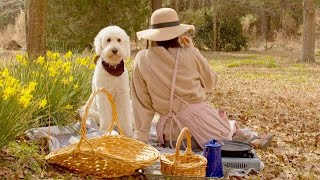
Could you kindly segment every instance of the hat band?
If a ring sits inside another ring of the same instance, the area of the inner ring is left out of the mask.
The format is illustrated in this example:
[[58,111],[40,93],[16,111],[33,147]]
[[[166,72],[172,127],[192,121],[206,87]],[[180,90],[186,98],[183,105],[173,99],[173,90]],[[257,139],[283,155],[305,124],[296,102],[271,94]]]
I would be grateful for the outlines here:
[[154,29],[163,28],[168,27],[179,26],[180,25],[180,21],[178,20],[179,21],[168,22],[155,24],[151,25],[151,28]]

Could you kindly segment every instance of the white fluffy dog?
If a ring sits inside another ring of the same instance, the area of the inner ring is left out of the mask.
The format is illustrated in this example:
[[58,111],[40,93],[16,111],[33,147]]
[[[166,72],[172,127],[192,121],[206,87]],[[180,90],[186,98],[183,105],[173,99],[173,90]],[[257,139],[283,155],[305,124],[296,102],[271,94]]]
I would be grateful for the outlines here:
[[[96,66],[92,82],[92,89],[95,90],[104,87],[113,95],[115,101],[120,124],[121,127],[127,136],[132,137],[133,135],[133,126],[132,113],[130,101],[130,93],[128,73],[124,65],[124,60],[130,57],[130,41],[129,37],[124,30],[117,26],[108,26],[100,31],[97,35],[94,40],[95,51],[97,56],[100,56],[96,63]],[[106,95],[100,92],[96,97],[90,110],[89,116],[92,116],[100,126],[100,131],[104,133],[112,121],[112,112],[111,105]]]

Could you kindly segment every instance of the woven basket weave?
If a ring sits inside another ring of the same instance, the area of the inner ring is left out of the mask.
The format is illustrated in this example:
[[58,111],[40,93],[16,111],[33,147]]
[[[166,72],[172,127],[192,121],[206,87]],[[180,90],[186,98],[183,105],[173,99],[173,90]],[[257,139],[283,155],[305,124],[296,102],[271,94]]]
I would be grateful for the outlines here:
[[[138,169],[146,167],[151,165],[159,158],[159,154],[158,150],[151,146],[137,140],[126,137],[119,125],[115,104],[112,96],[106,89],[102,88],[92,93],[86,105],[85,112],[81,124],[81,138],[79,143],[68,146],[51,153],[46,156],[46,160],[50,163],[59,165],[86,175],[92,175],[103,178],[110,178],[131,175]],[[88,139],[86,137],[86,122],[89,110],[95,96],[101,92],[108,96],[108,98],[112,106],[113,118],[111,123],[104,136]],[[109,135],[115,126],[118,128],[120,135]]]
[[[165,175],[175,175],[186,176],[205,177],[206,173],[206,171],[207,159],[204,157],[199,155],[193,154],[193,152],[191,148],[191,135],[188,129],[189,128],[183,128],[177,140],[175,152],[175,154],[163,154],[160,156],[161,166],[161,173]],[[184,154],[179,154],[181,142],[183,138],[185,134],[187,138],[187,148]]]

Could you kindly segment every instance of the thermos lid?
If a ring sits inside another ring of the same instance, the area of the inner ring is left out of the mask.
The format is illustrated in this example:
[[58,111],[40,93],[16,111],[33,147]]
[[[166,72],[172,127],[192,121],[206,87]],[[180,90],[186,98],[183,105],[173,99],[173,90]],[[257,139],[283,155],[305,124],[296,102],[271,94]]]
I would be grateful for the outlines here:
[[210,141],[205,145],[205,147],[214,148],[221,147],[221,145],[214,139]]

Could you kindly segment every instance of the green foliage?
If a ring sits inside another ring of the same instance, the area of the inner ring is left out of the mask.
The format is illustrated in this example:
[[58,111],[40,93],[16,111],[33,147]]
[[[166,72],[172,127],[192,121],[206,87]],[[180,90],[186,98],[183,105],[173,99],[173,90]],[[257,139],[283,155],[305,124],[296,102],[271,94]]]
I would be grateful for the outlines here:
[[0,106],[1,104],[0,113],[0,125],[1,129],[0,134],[0,149],[11,141],[15,139],[17,135],[18,135],[29,127],[29,125],[31,122],[32,113],[33,109],[31,108],[23,108],[19,105],[18,104],[14,97],[11,97],[5,100],[1,97],[0,98]]
[[247,39],[242,32],[242,26],[239,19],[231,18],[230,19],[226,19],[218,24],[219,30],[220,36],[219,34],[218,45],[219,49],[225,51],[239,51],[243,49],[247,48]]
[[34,86],[29,84],[22,82],[17,78],[12,76],[12,72],[9,71],[8,68],[4,68],[0,73],[0,125],[1,129],[0,134],[0,148],[1,148],[11,141],[18,135],[26,129],[31,121],[32,113],[34,109],[31,102],[27,102],[28,106],[24,107],[24,101],[29,99],[31,94],[34,90]]
[[[227,17],[229,18],[224,18],[221,16],[218,21],[217,27],[218,31],[217,42],[217,51],[239,51],[247,47],[247,38],[243,35],[242,30],[242,26],[239,18]],[[209,15],[207,11],[203,11],[202,18],[205,19],[204,23],[199,25],[196,32],[194,39],[195,45],[199,48],[203,50],[212,50],[213,44],[212,46],[213,26],[212,19],[210,15]]]
[[7,67],[0,70],[0,122],[1,129],[0,134],[0,147],[2,147],[28,128],[48,125],[48,120],[51,120],[51,125],[62,125],[74,122],[76,109],[81,105],[83,105],[88,98],[91,92],[91,79],[94,67],[92,55],[84,57],[74,55],[70,52],[63,55],[48,51],[45,57],[40,57],[33,60],[27,60],[27,57],[23,55],[16,55],[17,62],[14,62]]
[[181,20],[185,23],[191,24],[196,26],[196,28],[201,25],[206,23],[207,21],[208,20],[204,18],[207,13],[210,9],[208,8],[200,8],[202,9],[194,10],[190,9],[179,13],[179,16]]
[[[14,142],[8,144],[8,151],[15,157],[16,161],[14,162],[10,168],[11,169],[15,171],[19,171],[25,167],[29,167],[28,171],[32,171],[27,174],[37,174],[39,175],[44,173],[46,161],[45,160],[45,154],[40,154],[39,152],[39,148],[38,144],[34,143],[20,142],[22,143]],[[30,178],[32,177],[27,177]]]
[[135,32],[147,27],[147,19],[149,16],[149,9],[148,5],[149,1],[145,0],[118,1],[100,0],[67,0],[69,1],[61,0],[49,0],[48,3],[47,26],[47,41],[49,49],[58,50],[72,49],[73,50],[82,50],[87,46],[92,43],[94,38],[99,31],[103,28],[110,25],[117,25],[125,30],[130,35],[135,38]]

